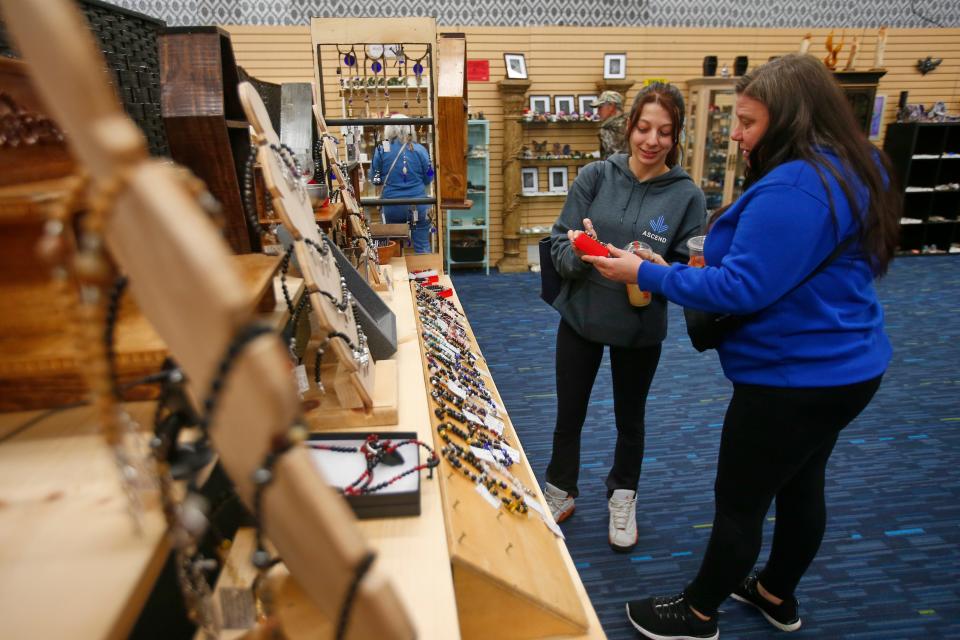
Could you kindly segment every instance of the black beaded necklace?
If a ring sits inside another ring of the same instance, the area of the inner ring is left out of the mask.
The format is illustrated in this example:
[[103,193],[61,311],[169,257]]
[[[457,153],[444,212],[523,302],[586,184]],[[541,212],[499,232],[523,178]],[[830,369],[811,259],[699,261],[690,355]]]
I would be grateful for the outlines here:
[[[342,489],[342,494],[353,496],[370,494],[381,490],[414,473],[427,469],[429,478],[433,478],[433,470],[439,463],[439,457],[430,446],[416,439],[409,439],[397,441],[381,440],[377,434],[369,434],[363,444],[357,447],[326,445],[313,441],[307,441],[307,448],[343,453],[361,453],[365,459],[365,470],[357,479]],[[408,444],[415,444],[429,452],[426,461],[375,485],[371,485],[375,469],[382,464],[390,466],[402,463],[397,449]]]

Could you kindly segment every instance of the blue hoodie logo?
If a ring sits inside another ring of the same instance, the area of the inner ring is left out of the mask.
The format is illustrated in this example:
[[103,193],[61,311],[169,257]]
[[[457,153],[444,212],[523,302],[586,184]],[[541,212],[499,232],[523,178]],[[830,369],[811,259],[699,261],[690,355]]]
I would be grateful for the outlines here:
[[668,230],[669,226],[665,223],[663,214],[658,218],[650,221],[650,226],[653,231],[658,234],[663,234]]

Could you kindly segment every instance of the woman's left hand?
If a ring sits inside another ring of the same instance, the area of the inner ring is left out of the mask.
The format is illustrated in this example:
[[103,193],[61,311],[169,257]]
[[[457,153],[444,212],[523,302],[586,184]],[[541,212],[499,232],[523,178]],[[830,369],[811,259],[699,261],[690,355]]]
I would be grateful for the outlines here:
[[585,255],[580,259],[591,264],[606,278],[614,281],[632,284],[637,284],[637,273],[640,265],[644,260],[631,252],[619,249],[608,243],[607,247],[611,257],[602,257]]

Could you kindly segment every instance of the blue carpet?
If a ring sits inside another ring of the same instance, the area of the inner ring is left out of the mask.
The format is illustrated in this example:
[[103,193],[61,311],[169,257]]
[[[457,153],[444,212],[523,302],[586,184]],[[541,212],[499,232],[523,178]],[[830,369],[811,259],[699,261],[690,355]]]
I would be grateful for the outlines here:
[[[953,257],[899,258],[878,287],[887,315],[887,327],[895,348],[894,360],[873,403],[842,435],[828,467],[828,529],[820,553],[798,588],[804,628],[789,637],[826,638],[960,638],[960,259]],[[638,495],[639,544],[631,555],[614,554],[607,544],[604,479],[611,463],[615,436],[608,361],[601,367],[584,431],[580,492],[575,515],[563,525],[567,544],[609,639],[637,637],[623,614],[626,599],[677,592],[695,575],[709,536],[713,512],[712,487],[721,424],[731,388],[714,354],[698,354],[689,346],[679,308],[671,305],[669,332],[648,401],[646,454]],[[558,314],[538,299],[539,275],[456,271],[453,280],[520,438],[540,482],[549,458],[555,414],[553,355]],[[719,624],[724,638],[766,638],[774,631],[759,614],[730,599],[723,606]],[[772,529],[769,523],[760,562],[766,557]]]

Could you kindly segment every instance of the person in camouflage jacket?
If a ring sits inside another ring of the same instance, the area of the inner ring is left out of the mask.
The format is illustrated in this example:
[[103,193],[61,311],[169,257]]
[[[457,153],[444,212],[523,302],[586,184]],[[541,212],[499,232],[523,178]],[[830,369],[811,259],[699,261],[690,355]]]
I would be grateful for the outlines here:
[[623,97],[617,91],[604,91],[590,106],[595,107],[602,121],[599,134],[601,159],[605,159],[615,153],[626,152],[625,131],[626,115],[623,111]]

